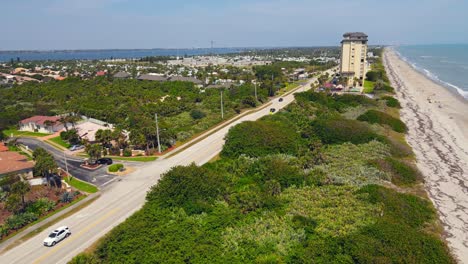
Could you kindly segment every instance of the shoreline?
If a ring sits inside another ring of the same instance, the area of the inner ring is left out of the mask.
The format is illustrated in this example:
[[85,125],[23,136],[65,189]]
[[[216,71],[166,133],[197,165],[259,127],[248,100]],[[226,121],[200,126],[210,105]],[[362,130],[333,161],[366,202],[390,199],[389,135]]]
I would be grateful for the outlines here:
[[[388,49],[395,53],[399,59],[403,61],[408,64],[411,68],[436,84],[441,86],[448,90],[458,97],[464,102],[468,104],[468,91],[463,90],[459,87],[453,84],[440,79],[439,78],[439,77],[432,72],[426,69],[415,66],[412,62],[393,47],[390,47],[386,49]],[[429,73],[435,77],[433,78],[432,78],[423,72],[423,71],[427,71]],[[461,93],[466,93],[467,97],[466,97]]]
[[434,205],[437,210],[445,232],[445,237],[452,252],[459,262],[468,264],[468,111],[468,102],[463,96],[453,89],[449,89],[443,85],[436,82],[415,69],[400,57],[394,49],[386,49],[383,56],[383,61],[390,80],[402,105],[401,118],[410,129],[406,137],[416,155],[418,167],[424,176],[425,180],[425,186]]

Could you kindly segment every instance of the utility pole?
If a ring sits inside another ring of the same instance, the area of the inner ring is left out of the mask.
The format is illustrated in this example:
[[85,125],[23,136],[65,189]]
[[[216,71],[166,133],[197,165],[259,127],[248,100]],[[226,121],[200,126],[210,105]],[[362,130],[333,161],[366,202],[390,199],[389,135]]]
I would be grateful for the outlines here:
[[274,76],[272,73],[272,80],[271,89],[271,93],[273,93],[272,96],[275,96],[274,92],[273,94],[274,91],[273,87],[274,89]]
[[221,89],[221,111],[222,119],[224,119],[224,115],[223,102],[223,92]]
[[155,115],[156,127],[157,139],[158,149],[158,153],[161,153],[160,137],[159,134],[158,119],[157,113]]
[[63,154],[64,156],[65,167],[68,179],[70,180],[67,161],[66,155],[64,150]]
[[257,81],[255,81],[255,98],[258,102],[257,91]]

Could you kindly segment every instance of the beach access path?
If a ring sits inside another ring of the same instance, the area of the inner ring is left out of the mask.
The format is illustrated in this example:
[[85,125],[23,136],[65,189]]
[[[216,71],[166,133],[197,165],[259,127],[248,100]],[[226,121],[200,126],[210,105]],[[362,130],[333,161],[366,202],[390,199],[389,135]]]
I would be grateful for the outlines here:
[[468,102],[457,94],[425,77],[400,58],[393,49],[387,48],[384,54],[383,61],[392,84],[396,90],[397,96],[402,105],[401,118],[409,128],[407,138],[408,142],[412,147],[416,155],[418,167],[425,177],[425,185],[443,223],[445,236],[454,255],[462,263],[468,263]]

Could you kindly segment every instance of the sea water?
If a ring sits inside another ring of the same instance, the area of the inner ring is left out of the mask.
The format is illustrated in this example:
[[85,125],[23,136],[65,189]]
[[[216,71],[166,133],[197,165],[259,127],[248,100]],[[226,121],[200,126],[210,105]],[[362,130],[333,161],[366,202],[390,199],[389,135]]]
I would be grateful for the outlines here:
[[12,60],[17,60],[18,58],[22,61],[37,60],[97,60],[114,58],[117,59],[127,59],[140,58],[150,56],[191,56],[215,54],[222,54],[237,53],[245,50],[248,48],[215,48],[211,49],[205,48],[196,48],[192,49],[145,49],[95,50],[74,50],[30,51],[0,51],[0,62],[6,62]]
[[402,59],[408,62],[413,67],[420,72],[424,74],[429,78],[457,92],[468,100],[468,44],[455,44],[453,45],[423,45],[403,46],[395,47],[395,49]]

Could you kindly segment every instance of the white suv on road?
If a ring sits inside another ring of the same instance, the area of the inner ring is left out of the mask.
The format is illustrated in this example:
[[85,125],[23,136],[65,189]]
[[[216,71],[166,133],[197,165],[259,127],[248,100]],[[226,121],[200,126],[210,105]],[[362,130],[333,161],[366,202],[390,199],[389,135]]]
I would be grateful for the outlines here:
[[67,226],[63,226],[58,228],[51,233],[50,233],[48,237],[44,239],[44,246],[54,246],[54,245],[70,235],[72,233],[71,232]]

